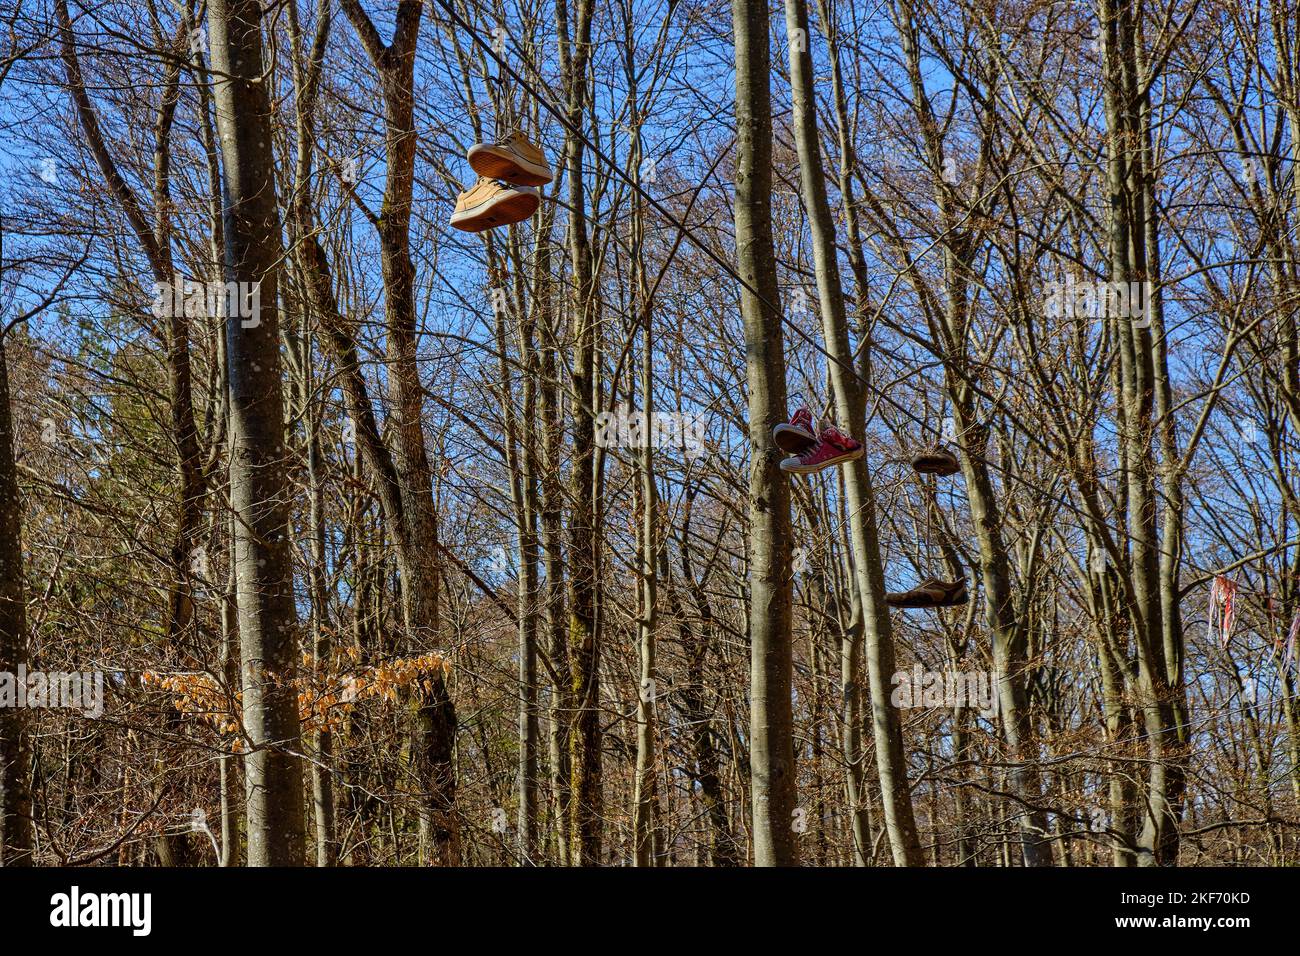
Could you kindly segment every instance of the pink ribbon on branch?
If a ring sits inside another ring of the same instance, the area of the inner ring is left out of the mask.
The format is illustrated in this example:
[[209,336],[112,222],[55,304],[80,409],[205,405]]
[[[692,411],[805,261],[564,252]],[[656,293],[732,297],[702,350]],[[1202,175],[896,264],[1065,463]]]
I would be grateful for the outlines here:
[[1209,619],[1211,636],[1217,631],[1220,647],[1226,650],[1231,637],[1236,617],[1236,603],[1237,585],[1225,576],[1220,575],[1215,577],[1211,587]]

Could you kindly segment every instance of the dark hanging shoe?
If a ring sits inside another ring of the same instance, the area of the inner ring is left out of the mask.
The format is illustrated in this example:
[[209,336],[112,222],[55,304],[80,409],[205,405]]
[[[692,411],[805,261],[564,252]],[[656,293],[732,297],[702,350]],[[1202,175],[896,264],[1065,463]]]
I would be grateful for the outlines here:
[[941,448],[936,448],[917,453],[912,459],[912,466],[918,473],[945,476],[957,473],[960,469],[959,462],[953,454]]
[[806,407],[799,407],[789,422],[777,424],[773,430],[773,438],[776,445],[788,455],[797,455],[808,451],[817,441],[811,414]]
[[886,593],[884,597],[886,604],[896,607],[907,608],[933,608],[957,606],[967,603],[969,599],[965,577],[952,582],[944,582],[934,577],[922,582],[909,591]]

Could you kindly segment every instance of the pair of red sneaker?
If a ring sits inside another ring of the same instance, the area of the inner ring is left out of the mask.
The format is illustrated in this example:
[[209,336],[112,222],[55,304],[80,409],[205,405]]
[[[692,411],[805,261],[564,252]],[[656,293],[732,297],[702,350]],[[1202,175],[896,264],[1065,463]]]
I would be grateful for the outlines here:
[[781,460],[780,466],[783,471],[795,474],[813,474],[831,466],[861,458],[864,453],[863,445],[830,424],[816,434],[812,417],[807,408],[801,406],[787,423],[778,424],[773,431],[773,438],[778,447],[792,456]]

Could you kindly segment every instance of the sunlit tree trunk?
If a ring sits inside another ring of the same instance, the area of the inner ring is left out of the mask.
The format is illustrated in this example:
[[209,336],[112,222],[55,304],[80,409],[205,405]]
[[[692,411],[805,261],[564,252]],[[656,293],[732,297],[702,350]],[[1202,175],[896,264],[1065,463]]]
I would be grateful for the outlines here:
[[736,103],[735,243],[737,271],[741,279],[740,300],[745,333],[750,455],[748,499],[750,569],[748,627],[751,646],[750,703],[750,749],[753,858],[759,866],[797,866],[799,854],[792,825],[797,802],[794,757],[792,701],[792,626],[791,535],[789,478],[778,469],[781,453],[772,439],[772,428],[786,417],[784,340],[772,229],[772,125],[770,83],[769,18],[766,4],[732,0],[732,16],[735,41]]
[[[18,488],[5,342],[0,333],[0,673],[16,675],[29,661],[22,534],[22,504]],[[34,832],[32,812],[32,748],[25,709],[14,706],[0,707],[0,866],[28,866],[33,864]]]
[[260,4],[255,0],[212,0],[209,17],[215,79],[215,104],[224,160],[226,264],[230,280],[259,290],[260,308],[255,316],[227,318],[231,420],[230,453],[231,502],[236,515],[234,558],[237,570],[237,598],[243,682],[243,725],[252,749],[245,760],[248,860],[250,866],[301,866],[305,855],[304,793],[297,694],[290,682],[298,664],[297,625],[288,534],[289,489],[285,473],[285,424],[279,344],[278,279],[283,255],[275,183],[270,100],[265,83]]
[[561,73],[566,93],[566,144],[563,164],[568,183],[568,236],[573,288],[570,300],[573,342],[572,387],[573,446],[570,483],[571,515],[570,519],[568,659],[571,683],[568,759],[570,763],[569,810],[569,863],[576,865],[596,865],[601,862],[603,797],[602,792],[599,670],[601,641],[599,633],[595,461],[596,354],[597,336],[592,254],[588,235],[583,138],[588,100],[587,68],[591,49],[593,0],[577,0],[571,15],[566,0],[555,0],[555,11]]
[[[844,650],[841,671],[845,703],[846,749],[854,826],[854,863],[865,866],[867,830],[863,803],[860,745],[857,732],[860,692],[856,681],[860,634],[864,635],[872,722],[885,822],[896,866],[924,865],[912,807],[899,712],[891,703],[892,678],[896,670],[891,621],[883,597],[885,589],[875,511],[875,497],[865,456],[843,468],[850,524],[849,542],[854,583],[859,597],[863,627],[849,630],[849,644]],[[786,21],[791,53],[791,79],[795,136],[800,164],[803,201],[809,218],[820,307],[839,422],[859,441],[865,440],[865,389],[855,367],[836,249],[835,227],[826,191],[814,95],[809,21],[806,0],[786,0]]]

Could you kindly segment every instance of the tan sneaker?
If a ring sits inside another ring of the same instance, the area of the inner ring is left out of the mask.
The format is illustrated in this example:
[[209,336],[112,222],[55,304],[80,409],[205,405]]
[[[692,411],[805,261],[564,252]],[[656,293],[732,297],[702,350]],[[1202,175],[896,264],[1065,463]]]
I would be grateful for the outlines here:
[[459,195],[450,223],[455,228],[468,232],[480,232],[490,228],[517,223],[527,219],[536,211],[540,202],[539,194],[534,187],[505,185],[482,177],[474,186]]
[[541,149],[531,143],[522,132],[514,131],[499,144],[476,144],[469,150],[467,158],[472,168],[481,176],[499,180],[518,185],[541,186],[552,182],[554,175]]

